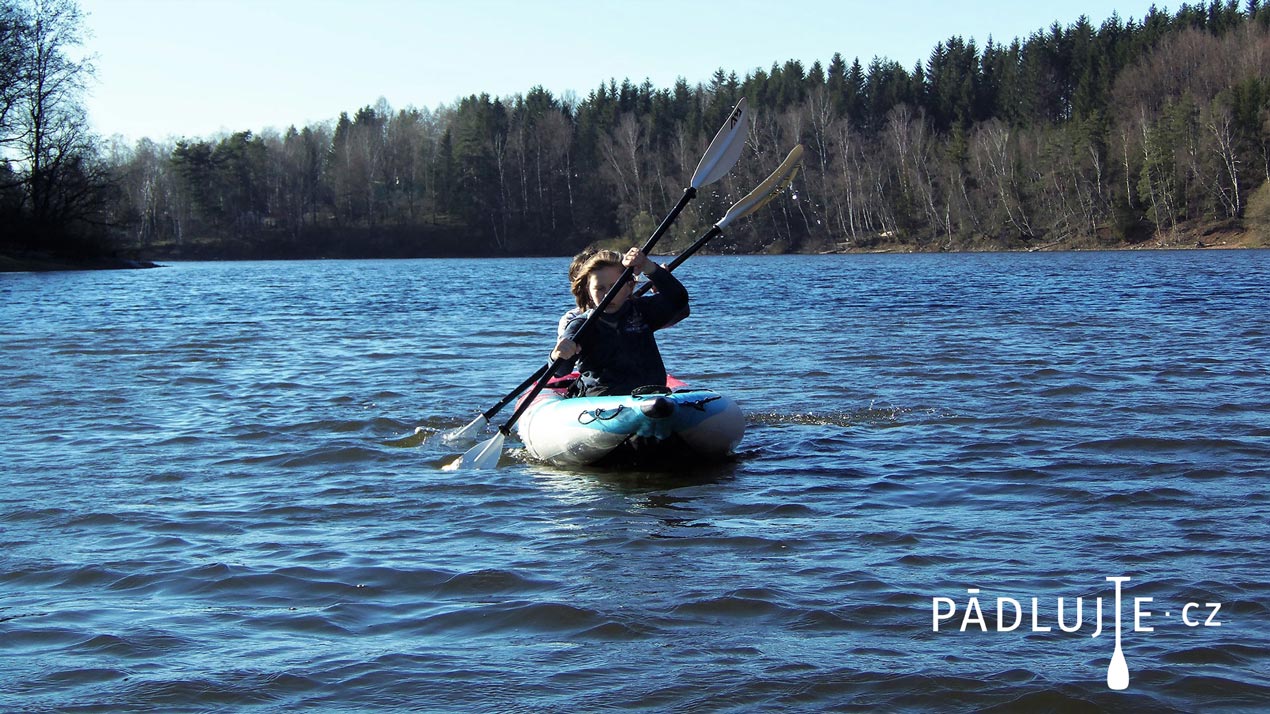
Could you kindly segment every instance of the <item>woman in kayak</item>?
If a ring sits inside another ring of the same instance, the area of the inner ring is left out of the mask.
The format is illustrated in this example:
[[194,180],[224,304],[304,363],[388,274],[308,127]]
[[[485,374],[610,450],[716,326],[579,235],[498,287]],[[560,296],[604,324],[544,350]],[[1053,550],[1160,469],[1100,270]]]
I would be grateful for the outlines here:
[[576,360],[576,367],[581,376],[575,388],[579,396],[628,394],[637,388],[648,385],[665,386],[666,372],[653,332],[678,318],[688,307],[688,294],[680,282],[668,271],[647,258],[639,249],[633,247],[623,256],[613,251],[599,251],[582,264],[572,282],[571,288],[579,306],[592,307],[599,304],[627,267],[647,275],[658,292],[632,299],[633,281],[627,281],[579,342],[573,340],[585,322],[584,315],[572,319],[552,354],[553,359]]

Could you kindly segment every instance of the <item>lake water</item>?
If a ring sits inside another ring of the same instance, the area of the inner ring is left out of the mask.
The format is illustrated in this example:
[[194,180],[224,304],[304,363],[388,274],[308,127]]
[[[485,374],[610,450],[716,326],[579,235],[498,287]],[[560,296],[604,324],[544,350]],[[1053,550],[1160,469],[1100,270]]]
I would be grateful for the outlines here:
[[[146,271],[0,275],[0,711],[383,711],[1036,711],[1245,712],[1270,710],[1270,497],[1270,251],[1038,254],[695,257],[678,271],[693,297],[693,316],[659,336],[666,364],[679,378],[731,394],[748,413],[748,432],[735,461],[681,473],[567,472],[527,461],[511,439],[500,470],[447,473],[440,468],[463,449],[436,438],[489,406],[541,364],[568,299],[564,259],[187,263]],[[1131,683],[1123,692],[1107,688],[1117,611]],[[1112,577],[1128,577],[1119,608]]]

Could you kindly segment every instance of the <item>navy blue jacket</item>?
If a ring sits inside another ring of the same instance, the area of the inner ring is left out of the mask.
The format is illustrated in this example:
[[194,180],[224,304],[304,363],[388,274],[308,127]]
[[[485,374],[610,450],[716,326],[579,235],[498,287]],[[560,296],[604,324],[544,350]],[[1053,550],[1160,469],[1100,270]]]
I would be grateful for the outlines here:
[[[688,306],[688,293],[682,285],[670,272],[659,266],[649,277],[656,289],[656,294],[630,299],[616,312],[601,314],[579,342],[580,352],[576,359],[576,369],[581,375],[578,391],[586,397],[610,394],[627,394],[639,387],[649,385],[665,386],[666,372],[653,332],[683,317]],[[572,320],[565,329],[564,337],[573,340],[590,312]]]

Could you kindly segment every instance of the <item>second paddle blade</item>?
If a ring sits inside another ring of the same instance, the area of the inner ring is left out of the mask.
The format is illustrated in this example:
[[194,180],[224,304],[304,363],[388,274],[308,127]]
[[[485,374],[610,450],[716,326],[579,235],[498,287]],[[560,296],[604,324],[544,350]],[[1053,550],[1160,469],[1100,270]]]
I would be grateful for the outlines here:
[[488,421],[483,414],[477,416],[474,420],[461,429],[454,431],[448,432],[441,438],[444,442],[449,443],[460,440],[475,438],[488,423]]
[[472,469],[488,469],[497,468],[498,463],[501,456],[504,439],[504,435],[500,430],[494,437],[471,448],[460,457],[443,468],[447,470]]

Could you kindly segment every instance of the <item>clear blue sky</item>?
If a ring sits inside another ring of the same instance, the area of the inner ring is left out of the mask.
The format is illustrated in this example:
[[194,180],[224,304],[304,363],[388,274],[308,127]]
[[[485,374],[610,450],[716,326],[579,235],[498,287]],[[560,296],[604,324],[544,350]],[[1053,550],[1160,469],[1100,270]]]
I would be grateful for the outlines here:
[[223,131],[278,129],[329,120],[384,98],[394,107],[436,107],[475,92],[507,97],[540,84],[557,95],[572,90],[581,98],[607,79],[651,80],[656,87],[670,87],[679,76],[694,84],[707,81],[718,67],[743,75],[790,59],[827,64],[836,51],[866,63],[874,56],[890,57],[910,68],[941,40],[956,34],[982,45],[989,36],[1000,43],[1024,37],[1055,22],[1067,25],[1085,14],[1096,26],[1116,11],[1124,20],[1143,17],[1152,0],[981,1],[901,0],[895,2],[824,0],[701,2],[690,0],[295,0],[80,0],[90,35],[85,50],[96,55],[97,75],[86,106],[96,131],[106,137],[211,137]]

